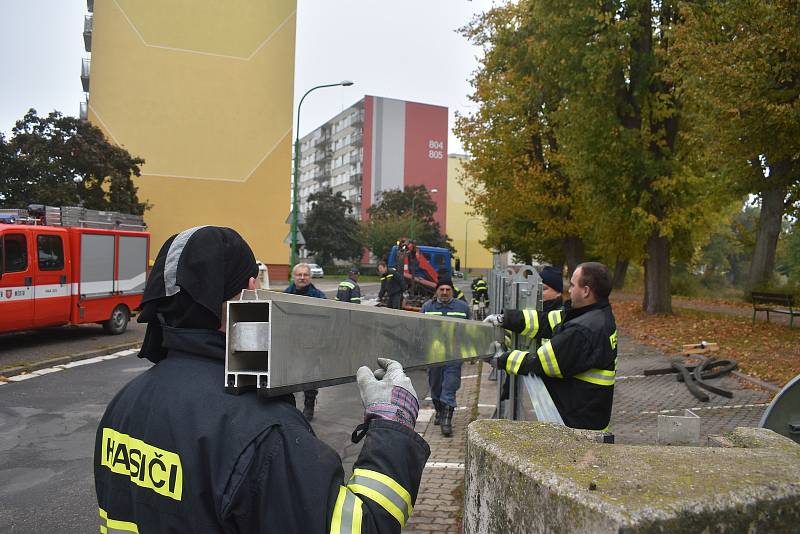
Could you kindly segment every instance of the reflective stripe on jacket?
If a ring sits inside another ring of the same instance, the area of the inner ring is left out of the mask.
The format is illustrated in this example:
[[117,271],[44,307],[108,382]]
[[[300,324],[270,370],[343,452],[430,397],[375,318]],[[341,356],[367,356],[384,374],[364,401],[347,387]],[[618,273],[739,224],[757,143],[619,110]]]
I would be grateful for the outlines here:
[[359,304],[361,303],[361,298],[360,287],[357,282],[350,278],[339,283],[336,299],[342,302],[347,302]]
[[[525,336],[543,341],[536,353],[530,355],[534,360],[531,372],[542,377],[566,425],[571,427],[599,430],[607,427],[611,417],[617,353],[617,334],[615,320],[609,302],[603,301],[580,309],[555,309],[546,313],[533,310],[510,310],[505,312],[504,327]],[[521,360],[509,358],[506,365],[519,367]]]
[[289,396],[266,399],[249,390],[239,395],[226,394],[221,379],[224,375],[225,337],[221,332],[164,327],[164,346],[169,350],[167,357],[128,383],[109,404],[98,428],[94,456],[94,474],[102,531],[114,534],[176,532],[196,533],[223,532],[274,533],[279,532],[398,533],[412,511],[429,448],[420,435],[396,422],[372,418],[355,465],[354,478],[345,484],[342,464],[337,452],[317,438]]

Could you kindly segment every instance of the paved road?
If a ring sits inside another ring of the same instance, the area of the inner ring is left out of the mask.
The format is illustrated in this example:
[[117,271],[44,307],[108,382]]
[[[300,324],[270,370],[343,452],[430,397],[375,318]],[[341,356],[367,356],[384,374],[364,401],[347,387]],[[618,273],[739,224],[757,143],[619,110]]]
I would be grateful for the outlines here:
[[[133,356],[124,357],[69,369],[19,382],[0,385],[0,523],[0,533],[41,533],[45,532],[78,533],[96,532],[98,527],[97,510],[93,483],[92,460],[96,427],[106,405],[123,384],[148,368],[150,364]],[[320,390],[317,415],[312,425],[318,436],[342,455],[347,477],[361,447],[350,443],[349,436],[362,417],[362,408],[355,384],[346,384]],[[428,393],[424,372],[414,372],[411,376],[417,392],[423,397]]]
[[95,324],[49,328],[40,330],[0,335],[0,376],[4,369],[70,355],[103,349],[120,345],[141,342],[144,336],[145,327],[132,320],[126,332],[115,336],[106,334],[100,325]]

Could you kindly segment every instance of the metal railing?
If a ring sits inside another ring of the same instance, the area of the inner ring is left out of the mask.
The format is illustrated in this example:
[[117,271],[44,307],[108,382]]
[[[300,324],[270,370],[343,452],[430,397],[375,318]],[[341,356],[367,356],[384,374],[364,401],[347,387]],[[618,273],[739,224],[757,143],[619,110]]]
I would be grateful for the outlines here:
[[[504,370],[496,370],[497,386],[497,399],[495,417],[517,420],[532,420],[556,422],[564,424],[541,378],[532,375],[516,376],[508,376]],[[531,309],[542,310],[542,281],[537,271],[531,266],[525,265],[517,271],[509,268],[501,268],[499,255],[495,255],[494,266],[489,279],[490,311],[495,315],[506,309]],[[535,353],[538,343],[534,340],[529,340],[518,334],[509,333],[506,339],[506,345],[511,349],[524,350]],[[507,384],[507,395],[503,394]]]
[[83,35],[85,47],[86,52],[91,52],[92,35],[93,27],[93,15],[89,14],[84,17],[84,26]]
[[83,58],[81,66],[81,80],[84,92],[88,92],[89,90],[90,68],[91,60],[88,58]]

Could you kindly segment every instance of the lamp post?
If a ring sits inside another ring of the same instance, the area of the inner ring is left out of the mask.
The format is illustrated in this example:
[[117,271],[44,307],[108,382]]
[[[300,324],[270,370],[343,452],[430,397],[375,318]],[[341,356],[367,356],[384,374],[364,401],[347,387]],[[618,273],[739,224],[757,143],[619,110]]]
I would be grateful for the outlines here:
[[[414,231],[415,205],[416,195],[413,195],[411,201],[411,217],[412,215],[411,226],[410,237],[413,242],[414,236]],[[432,194],[434,193],[438,193],[438,188],[433,188],[427,191]]]
[[464,248],[465,246],[464,255],[464,269],[465,277],[469,276],[468,275],[468,226],[470,222],[474,221],[478,221],[481,219],[472,217],[468,219],[465,224],[465,241]]
[[301,106],[305,98],[312,92],[318,89],[330,87],[345,86],[352,86],[355,82],[348,80],[344,80],[337,83],[318,85],[308,90],[299,101],[297,111],[294,165],[292,200],[291,237],[291,260],[290,271],[294,268],[297,258],[298,210],[300,151],[299,124]]

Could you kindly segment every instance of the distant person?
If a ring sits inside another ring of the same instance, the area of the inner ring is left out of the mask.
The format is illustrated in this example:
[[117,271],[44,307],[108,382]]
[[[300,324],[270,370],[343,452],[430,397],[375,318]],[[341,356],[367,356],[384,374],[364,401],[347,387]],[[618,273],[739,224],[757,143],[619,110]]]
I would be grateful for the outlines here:
[[606,430],[611,418],[617,354],[617,330],[614,316],[608,300],[612,287],[608,268],[596,261],[579,264],[570,281],[569,293],[572,300],[565,305],[563,314],[546,313],[531,309],[519,310],[505,310],[502,314],[490,315],[484,321],[530,338],[546,339],[535,354],[519,350],[506,351],[496,362],[498,367],[513,375],[534,374],[541,377],[565,424],[573,428],[596,430]]
[[380,275],[381,285],[378,297],[379,301],[385,302],[386,306],[393,309],[402,309],[402,304],[403,294],[405,287],[402,275],[393,268],[389,268],[386,261],[381,260],[378,264],[378,271]]
[[477,305],[483,299],[485,306],[489,306],[488,291],[488,284],[480,274],[471,282],[472,300],[472,304]]
[[144,291],[139,321],[148,325],[139,356],[156,363],[124,386],[107,407],[97,430],[94,451],[94,482],[99,509],[100,531],[114,534],[219,533],[296,533],[349,532],[360,524],[363,532],[396,533],[404,526],[415,502],[423,470],[431,450],[414,429],[418,408],[415,390],[399,363],[381,358],[376,372],[362,366],[357,372],[357,381],[365,411],[364,444],[348,483],[338,454],[319,439],[295,407],[293,395],[265,398],[250,390],[236,396],[225,393],[225,300],[238,298],[242,290],[258,288],[256,260],[248,244],[233,229],[208,226],[190,229],[170,238],[160,250]]
[[[456,395],[461,383],[462,362],[456,362],[429,369],[428,374],[431,398],[435,408],[434,425],[441,425],[441,431],[444,436],[448,437],[452,436],[452,423],[453,415],[457,405],[456,400]],[[455,298],[453,292],[453,281],[449,278],[440,275],[434,298],[424,303],[420,311],[427,315],[431,315],[469,319],[470,315],[469,306],[464,302]]]
[[[325,299],[326,295],[311,283],[311,272],[309,263],[298,263],[293,269],[292,273],[293,281],[284,291],[285,293],[317,298]],[[312,421],[315,413],[315,405],[319,390],[317,389],[304,390],[304,405],[303,414],[308,421]]]
[[360,304],[362,299],[360,287],[358,283],[359,271],[355,266],[349,269],[348,278],[339,284],[336,299],[342,302],[347,302],[356,304]]
[[552,266],[546,266],[541,269],[540,276],[543,283],[543,292],[542,296],[543,302],[543,311],[545,314],[562,309],[564,304],[563,297],[563,275],[560,269]]

